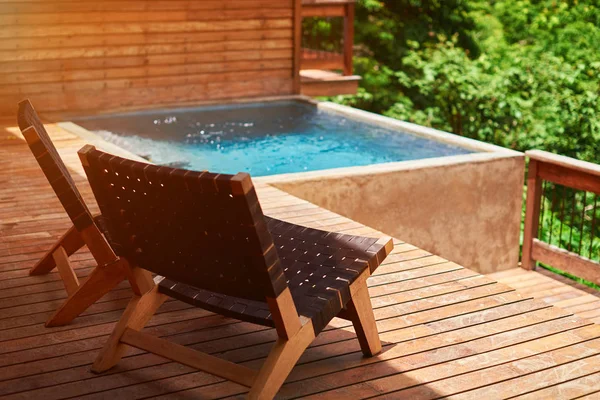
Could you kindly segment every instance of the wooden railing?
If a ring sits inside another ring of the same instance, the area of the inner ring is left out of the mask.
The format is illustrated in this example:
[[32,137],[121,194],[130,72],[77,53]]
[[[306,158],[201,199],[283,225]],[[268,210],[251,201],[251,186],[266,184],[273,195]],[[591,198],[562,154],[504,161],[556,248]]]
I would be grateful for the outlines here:
[[341,70],[343,75],[350,76],[353,72],[352,59],[353,55],[354,33],[354,19],[355,7],[354,0],[302,0],[302,34],[301,69]]
[[536,261],[600,285],[600,165],[581,161],[542,151],[534,150],[526,153],[530,161],[527,182],[527,193],[522,260],[522,267],[526,269],[535,269]]

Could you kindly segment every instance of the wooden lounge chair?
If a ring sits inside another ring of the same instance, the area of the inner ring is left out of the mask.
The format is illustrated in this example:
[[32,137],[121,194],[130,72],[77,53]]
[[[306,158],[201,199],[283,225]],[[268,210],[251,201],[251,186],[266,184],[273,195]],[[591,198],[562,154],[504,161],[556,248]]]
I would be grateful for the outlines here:
[[[120,158],[86,146],[78,152],[105,221],[108,239],[117,254],[131,263],[164,277],[154,289],[142,296],[134,296],[91,369],[101,373],[117,364],[128,345],[142,349],[250,387],[250,398],[272,399],[305,349],[335,316],[352,320],[363,354],[371,356],[381,351],[381,346],[366,284],[366,280],[393,248],[390,238],[376,239],[331,233],[295,225],[264,216],[249,174],[225,175],[161,167]],[[257,371],[141,332],[156,310],[169,297],[236,319],[275,328],[278,339],[261,369]]]
[[[82,198],[67,168],[59,155],[31,103],[26,100],[19,103],[18,122],[20,129],[37,161],[72,222],[73,226],[60,238],[30,271],[30,275],[39,275],[48,273],[56,267],[62,279],[69,297],[47,322],[45,326],[55,326],[67,324],[124,279],[129,278],[135,293],[142,294],[153,286],[150,273],[138,268],[130,268],[126,261],[117,257],[102,234],[100,216],[93,217]],[[84,246],[88,247],[98,265],[81,285],[70,263],[68,257]]]

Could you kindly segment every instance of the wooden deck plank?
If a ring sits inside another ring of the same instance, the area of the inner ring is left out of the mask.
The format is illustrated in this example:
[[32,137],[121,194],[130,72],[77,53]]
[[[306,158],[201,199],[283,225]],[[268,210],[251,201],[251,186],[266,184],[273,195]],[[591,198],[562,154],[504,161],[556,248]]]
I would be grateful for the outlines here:
[[[565,383],[570,380],[600,371],[600,355],[596,354],[600,344],[599,339],[572,346],[528,359],[502,366],[502,370],[488,371],[493,377],[487,381],[497,380],[508,377],[513,377],[507,381],[483,387],[479,389],[449,397],[451,399],[504,398],[522,393],[525,386],[528,390],[539,389],[556,384]],[[591,390],[600,389],[600,382],[596,382],[590,386]],[[558,366],[548,367],[549,363]]]
[[542,400],[565,399],[571,399],[580,398],[587,395],[592,396],[591,392],[596,392],[596,396],[600,397],[596,391],[596,390],[600,390],[600,372],[598,372],[558,384],[554,385],[523,395],[518,396],[513,399],[522,400]]
[[[520,343],[477,354],[460,356],[456,351],[446,362],[436,364],[438,354],[443,354],[444,350],[433,355],[434,359],[429,361],[432,365],[428,365],[421,360],[422,367],[411,360],[398,359],[396,363],[386,363],[379,374],[385,377],[378,377],[376,373],[361,371],[361,379],[366,378],[364,382],[337,389],[333,392],[322,391],[311,398],[359,398],[386,394],[381,398],[399,398],[416,399],[435,398],[446,393],[439,390],[431,389],[429,380],[433,377],[441,382],[463,382],[463,378],[455,378],[477,369],[482,369],[500,365],[508,361],[522,359],[558,348],[567,347],[593,339],[597,339],[600,335],[600,329],[592,325],[592,329],[586,328],[550,335],[534,341],[524,341]],[[345,381],[350,381],[358,375],[355,370],[346,376]],[[497,339],[502,343],[503,339],[500,335]],[[338,382],[343,378],[337,374]],[[311,387],[310,391],[319,392]],[[419,384],[419,382],[427,382],[427,384]]]
[[[278,397],[362,398],[368,396],[386,395],[392,398],[413,393],[416,398],[431,398],[442,395],[490,398],[500,391],[517,395],[554,397],[587,395],[598,389],[594,385],[600,371],[600,328],[573,312],[600,319],[595,310],[596,295],[565,289],[564,283],[539,272],[512,270],[485,277],[395,238],[395,249],[367,283],[384,349],[378,357],[364,358],[350,322],[336,319],[315,339],[292,372]],[[242,397],[247,388],[133,348],[116,368],[98,376],[90,372],[90,365],[132,295],[125,281],[68,326],[46,329],[42,323],[67,296],[57,272],[30,278],[28,269],[70,224],[23,141],[10,129],[0,136],[0,256],[0,397],[10,399],[116,398],[165,398],[172,399]],[[272,329],[225,318],[171,299],[163,305],[146,329],[151,333],[256,369],[261,364],[276,336]],[[327,230],[379,236],[379,232],[259,182],[257,188],[265,213],[291,222]],[[92,210],[97,210],[75,152],[84,142],[52,124],[49,129]],[[85,249],[72,258],[79,279],[84,279],[93,267],[93,260]],[[557,377],[542,380],[549,387],[541,387],[537,374],[545,372]],[[512,379],[519,384],[510,386],[499,380]],[[562,304],[566,310],[550,306],[552,301]],[[542,296],[539,300],[531,299],[531,295]]]
[[[230,340],[225,340],[219,339],[220,344],[221,343],[220,348],[216,348],[217,344],[214,342],[207,347],[214,350],[217,349],[223,351],[227,350],[229,348],[221,346],[236,346],[238,343],[232,344]],[[349,346],[345,344],[341,346],[337,342],[331,344],[330,347],[335,347],[343,351],[347,351]],[[268,348],[269,341],[274,339],[273,333],[266,333],[270,335],[266,340],[267,346],[263,346],[264,347],[265,355]],[[354,340],[354,336],[350,334],[349,336],[346,331],[339,332],[337,333],[331,332],[338,336],[341,334],[349,337],[349,340]],[[404,333],[405,339],[413,339],[416,335],[415,331],[408,333]],[[332,339],[331,333],[325,337],[321,339],[321,342]],[[183,343],[187,343],[184,341],[182,342],[183,338],[182,334],[178,334],[179,339],[178,342]],[[197,340],[198,338],[197,334],[196,334],[191,337],[190,336],[190,340]],[[355,344],[353,351],[358,351],[359,349],[357,344]],[[432,331],[429,330],[426,332],[431,335]],[[452,340],[459,340],[458,336]],[[428,345],[427,341],[422,344],[424,345]],[[460,326],[464,325],[464,321],[461,321],[462,323]],[[319,345],[319,342],[318,342],[313,345]],[[533,305],[528,305],[528,307],[533,307]],[[451,324],[451,328],[452,327],[456,326]],[[253,327],[253,325],[247,324]],[[386,331],[383,328],[382,331]],[[320,344],[326,344],[325,342]],[[19,381],[20,384],[23,381]],[[345,322],[340,322],[343,324]],[[500,316],[505,315],[501,314]]]
[[[597,390],[586,395],[579,397],[575,398],[578,400],[598,400],[596,399],[600,398],[600,390]],[[558,385],[561,386],[563,385]]]
[[[169,391],[180,390],[186,390],[178,395],[168,395],[164,398],[179,398],[185,396],[185,398],[205,397],[222,396],[224,392],[232,395],[244,393],[245,389],[233,383],[222,380],[218,383],[205,384],[202,378],[203,373],[192,372],[186,380],[181,376],[171,379],[166,379],[162,383]],[[406,346],[397,345],[393,347],[404,354],[412,355],[408,362],[412,365],[420,362],[426,365],[438,362],[446,357],[461,357],[461,351],[454,348],[447,350],[442,350],[440,355],[440,350],[435,347],[428,352],[423,353],[423,349],[428,349],[431,345],[428,339],[420,340],[421,345],[416,348],[407,345],[412,342],[406,342]],[[282,390],[279,397],[286,398],[290,396],[295,397],[300,395],[304,396],[321,383],[328,382],[326,377],[321,376],[311,380],[299,380],[292,384],[288,383]],[[347,375],[343,381],[334,378],[332,385],[339,386],[342,382],[350,382],[358,376],[362,376],[363,371],[352,375],[349,381]],[[361,398],[362,396],[355,397],[353,393],[341,395],[337,392],[326,396],[328,398]],[[391,359],[385,362],[374,365],[386,368],[390,367]],[[166,389],[162,387],[157,389],[150,395],[156,395]],[[461,341],[457,337],[463,332],[454,332],[455,340]],[[308,372],[312,371],[311,364],[303,364],[308,368]],[[493,346],[493,342],[488,342],[488,346]],[[362,360],[360,356],[354,360]],[[299,369],[304,365],[300,365],[295,369]],[[325,360],[329,363],[329,357]],[[250,365],[259,364],[256,362]],[[368,378],[368,373],[364,375]]]
[[578,283],[565,277],[556,274],[542,268],[538,268],[532,271],[528,271],[521,268],[516,268],[488,275],[489,277],[514,288],[521,293],[525,295],[534,297],[547,303],[552,304],[574,313],[595,323],[600,322],[600,291],[591,288]]

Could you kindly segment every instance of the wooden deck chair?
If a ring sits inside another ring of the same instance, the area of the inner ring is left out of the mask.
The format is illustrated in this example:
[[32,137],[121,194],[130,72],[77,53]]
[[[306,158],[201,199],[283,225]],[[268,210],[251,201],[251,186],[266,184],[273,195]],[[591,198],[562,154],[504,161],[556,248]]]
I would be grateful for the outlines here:
[[[135,265],[164,277],[154,289],[142,296],[134,296],[91,369],[96,372],[105,371],[117,364],[128,345],[145,350],[249,387],[251,398],[269,399],[274,396],[305,349],[333,318],[338,316],[352,321],[363,353],[370,356],[380,352],[381,346],[366,284],[366,280],[393,248],[390,238],[376,239],[325,232],[288,223],[264,216],[249,174],[226,175],[161,167],[120,158],[86,146],[78,152],[105,221],[109,240],[116,253]],[[169,297],[236,319],[275,328],[278,339],[261,369],[256,371],[148,334],[141,331],[157,309]]]
[[[101,228],[101,217],[91,215],[72,178],[29,100],[19,102],[18,121],[21,132],[49,182],[74,225],[60,238],[30,271],[30,275],[39,275],[48,273],[56,267],[64,284],[69,297],[47,322],[45,326],[57,326],[67,324],[124,279],[129,278],[135,293],[142,294],[153,286],[150,274],[143,270],[130,268],[125,261],[117,257],[103,236]],[[84,246],[88,247],[98,265],[81,285],[70,263],[68,257]]]

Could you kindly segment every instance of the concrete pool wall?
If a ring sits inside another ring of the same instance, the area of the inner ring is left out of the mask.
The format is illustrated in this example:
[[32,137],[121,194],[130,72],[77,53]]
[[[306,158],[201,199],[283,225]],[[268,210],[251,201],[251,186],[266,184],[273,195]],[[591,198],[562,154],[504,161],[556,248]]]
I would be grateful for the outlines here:
[[516,267],[518,263],[521,213],[524,173],[524,154],[443,132],[330,103],[319,103],[318,107],[359,119],[442,141],[477,151],[473,154],[355,167],[255,178],[299,197],[393,236],[478,272],[487,273]]

